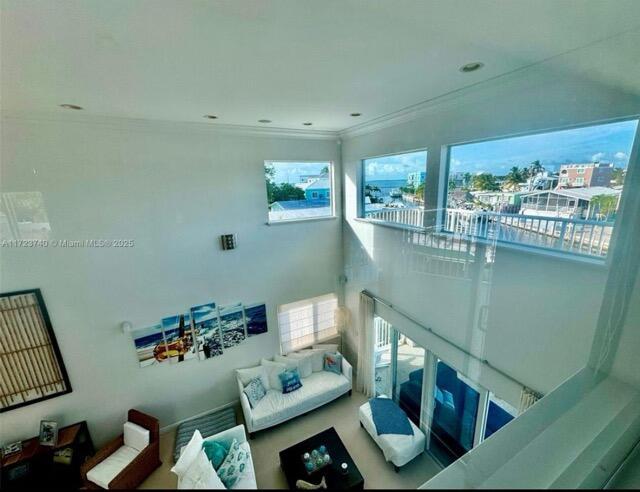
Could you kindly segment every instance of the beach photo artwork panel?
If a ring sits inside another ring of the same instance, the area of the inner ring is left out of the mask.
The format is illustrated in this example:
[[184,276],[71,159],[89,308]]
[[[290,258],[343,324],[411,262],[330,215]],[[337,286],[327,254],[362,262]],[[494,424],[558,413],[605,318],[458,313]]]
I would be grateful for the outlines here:
[[219,308],[219,318],[224,348],[229,348],[239,344],[244,340],[246,331],[245,328],[243,307],[241,303]]
[[247,330],[247,334],[249,337],[268,332],[267,321],[266,306],[263,302],[258,304],[246,305],[244,307],[245,319]]
[[191,315],[194,325],[194,329],[195,351],[199,360],[203,360],[223,354],[222,340],[218,315],[218,310],[215,303],[212,303],[191,307]]

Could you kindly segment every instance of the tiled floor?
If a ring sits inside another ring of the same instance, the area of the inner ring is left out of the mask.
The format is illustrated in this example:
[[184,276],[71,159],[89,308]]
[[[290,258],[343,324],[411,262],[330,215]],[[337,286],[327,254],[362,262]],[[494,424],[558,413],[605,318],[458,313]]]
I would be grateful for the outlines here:
[[[392,464],[385,462],[382,453],[365,430],[360,427],[358,417],[358,407],[367,400],[364,395],[354,392],[351,397],[345,396],[321,408],[273,428],[257,433],[254,439],[250,441],[259,489],[286,488],[286,482],[279,463],[278,451],[296,443],[331,426],[335,427],[364,477],[366,488],[414,489],[428,480],[441,469],[426,453],[420,456],[395,473]],[[157,470],[142,484],[140,488],[176,488],[177,478],[169,471],[173,464],[172,456],[175,433],[171,432],[161,436],[161,458],[164,464]]]

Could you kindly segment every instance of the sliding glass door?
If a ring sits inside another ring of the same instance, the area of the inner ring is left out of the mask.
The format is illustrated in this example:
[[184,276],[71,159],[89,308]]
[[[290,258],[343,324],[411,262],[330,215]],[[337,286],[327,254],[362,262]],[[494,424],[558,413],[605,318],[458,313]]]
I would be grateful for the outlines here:
[[425,358],[425,349],[421,347],[409,338],[404,335],[399,335],[397,342],[394,387],[394,399],[412,421],[418,426],[420,426]]
[[424,348],[380,317],[375,315],[374,322],[376,340],[375,345],[375,388],[376,396],[384,395],[393,398],[413,422],[427,434],[427,450],[444,466],[448,466],[515,418],[517,410],[480,385],[466,377],[455,368]]
[[441,360],[437,360],[436,377],[433,407],[433,416],[431,422],[430,450],[443,464],[448,465],[472,449],[475,443],[476,427],[480,402],[480,392],[473,387],[470,382],[454,369]]

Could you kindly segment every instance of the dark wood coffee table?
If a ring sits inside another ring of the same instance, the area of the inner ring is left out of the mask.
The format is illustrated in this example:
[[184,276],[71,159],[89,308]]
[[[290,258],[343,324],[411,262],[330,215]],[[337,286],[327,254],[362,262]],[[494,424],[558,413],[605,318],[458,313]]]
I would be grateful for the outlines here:
[[[332,427],[280,452],[280,462],[290,489],[297,490],[296,481],[301,479],[314,484],[319,483],[324,475],[328,489],[359,490],[364,488],[364,479],[340,438],[335,429]],[[310,474],[306,470],[302,458],[303,454],[319,447],[320,445],[324,445],[331,457],[332,463]],[[348,472],[343,474],[340,468],[342,463],[348,463]]]

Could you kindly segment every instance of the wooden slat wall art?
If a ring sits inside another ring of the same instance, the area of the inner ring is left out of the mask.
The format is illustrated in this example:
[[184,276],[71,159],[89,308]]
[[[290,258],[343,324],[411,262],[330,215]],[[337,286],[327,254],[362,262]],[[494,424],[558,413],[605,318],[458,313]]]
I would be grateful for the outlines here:
[[0,413],[26,405],[71,392],[71,387],[40,290],[30,290],[0,294]]

